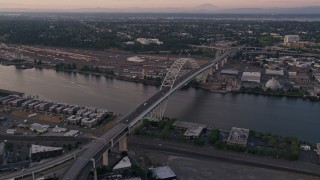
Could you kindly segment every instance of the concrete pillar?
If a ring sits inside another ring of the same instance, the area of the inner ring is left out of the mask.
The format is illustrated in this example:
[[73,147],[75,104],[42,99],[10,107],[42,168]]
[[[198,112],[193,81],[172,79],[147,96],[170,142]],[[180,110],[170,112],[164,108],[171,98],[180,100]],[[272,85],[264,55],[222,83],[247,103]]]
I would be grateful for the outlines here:
[[213,74],[213,70],[215,69],[211,68],[210,67],[208,75],[212,76]]
[[103,154],[103,164],[104,166],[108,166],[108,150],[106,150]]
[[221,67],[224,67],[224,61],[221,61]]
[[225,58],[224,61],[224,63],[227,63],[227,58]]
[[216,64],[215,67],[216,70],[219,70],[219,64]]
[[122,137],[121,137],[119,141],[119,151],[124,152],[122,151],[127,151],[127,136],[126,135]]
[[96,168],[95,159],[91,158],[91,160],[93,164],[94,178],[94,180],[97,180],[97,172]]

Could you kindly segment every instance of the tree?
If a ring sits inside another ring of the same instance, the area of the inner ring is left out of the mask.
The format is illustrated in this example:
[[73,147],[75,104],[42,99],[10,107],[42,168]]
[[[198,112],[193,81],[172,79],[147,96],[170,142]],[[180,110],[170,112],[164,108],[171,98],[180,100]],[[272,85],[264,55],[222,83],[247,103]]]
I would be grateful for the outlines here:
[[220,134],[220,130],[218,129],[214,130],[212,130],[210,135],[209,140],[211,144],[215,144],[219,139]]
[[77,69],[77,67],[76,63],[73,63],[72,65],[72,69]]

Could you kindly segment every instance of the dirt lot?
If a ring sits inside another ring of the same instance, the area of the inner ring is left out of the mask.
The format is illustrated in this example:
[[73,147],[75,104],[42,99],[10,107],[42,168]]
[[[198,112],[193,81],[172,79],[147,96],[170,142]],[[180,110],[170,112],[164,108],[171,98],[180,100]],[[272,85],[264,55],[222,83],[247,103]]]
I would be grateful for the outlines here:
[[23,111],[22,111],[15,110],[11,112],[11,115],[15,117],[29,119],[41,121],[49,122],[58,123],[62,121],[59,117],[51,115],[41,114],[37,114],[37,115],[30,118],[28,116],[28,115],[33,114],[35,113],[31,113]]
[[204,180],[202,179],[218,180],[272,180],[320,180],[320,178],[316,177],[293,173],[262,168],[255,167],[244,165],[236,164],[215,160],[197,159],[190,157],[185,157],[182,155],[176,154],[172,154],[153,152],[149,150],[144,150],[134,148],[130,153],[139,158],[141,164],[145,166],[156,166],[167,165],[170,167],[180,180]]

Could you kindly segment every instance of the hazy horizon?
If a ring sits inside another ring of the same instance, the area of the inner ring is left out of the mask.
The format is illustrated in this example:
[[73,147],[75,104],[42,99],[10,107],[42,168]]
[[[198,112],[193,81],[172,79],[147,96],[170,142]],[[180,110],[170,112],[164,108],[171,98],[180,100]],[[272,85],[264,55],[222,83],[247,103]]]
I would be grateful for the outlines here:
[[271,8],[275,7],[280,8],[289,8],[307,6],[319,6],[320,4],[319,0],[303,0],[305,1],[297,0],[255,0],[254,4],[251,0],[200,0],[196,1],[192,0],[163,0],[160,2],[155,2],[155,0],[90,0],[92,1],[84,0],[48,0],[44,1],[36,0],[0,0],[0,8],[16,8],[39,9],[67,9],[90,8],[128,8],[132,7],[147,8],[163,8],[167,7],[178,8],[189,8],[198,6],[204,4],[211,4],[216,7],[220,9],[241,8]]

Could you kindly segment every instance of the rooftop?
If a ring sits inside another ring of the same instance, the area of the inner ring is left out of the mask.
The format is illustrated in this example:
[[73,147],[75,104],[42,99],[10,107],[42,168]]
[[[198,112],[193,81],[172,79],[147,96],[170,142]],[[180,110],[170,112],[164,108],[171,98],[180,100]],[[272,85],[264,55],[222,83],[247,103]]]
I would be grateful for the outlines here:
[[67,132],[63,135],[66,136],[75,136],[81,132],[77,130],[71,130]]
[[246,146],[249,135],[249,129],[240,128],[234,127],[232,127],[231,132],[230,130],[229,136],[227,140],[228,143],[234,144],[238,144]]
[[37,145],[32,144],[30,149],[31,153],[32,154],[42,152],[47,152],[51,151],[62,150],[62,148],[60,147],[52,147]]
[[199,137],[204,128],[201,126],[195,126],[188,128],[184,134],[184,136],[191,137]]
[[131,163],[128,157],[129,156],[125,156],[119,163],[114,166],[113,170],[117,170],[126,168],[130,168],[131,167]]
[[163,167],[159,167],[150,169],[152,172],[153,176],[157,179],[167,179],[176,177],[176,176],[173,171],[172,171],[170,167],[166,166],[161,166]]

